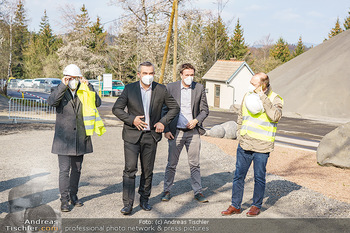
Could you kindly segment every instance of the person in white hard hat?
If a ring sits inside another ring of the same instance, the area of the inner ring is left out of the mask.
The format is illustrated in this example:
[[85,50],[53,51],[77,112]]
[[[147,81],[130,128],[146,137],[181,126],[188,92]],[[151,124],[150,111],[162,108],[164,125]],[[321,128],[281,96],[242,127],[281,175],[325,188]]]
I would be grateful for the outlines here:
[[272,91],[269,81],[268,75],[264,73],[256,73],[251,79],[248,91],[243,100],[237,122],[238,124],[238,129],[237,133],[239,142],[236,159],[236,168],[233,181],[231,206],[226,210],[221,212],[222,215],[238,214],[242,212],[241,207],[244,188],[244,181],[249,168],[252,162],[254,163],[254,189],[253,200],[250,210],[245,214],[248,216],[255,216],[259,214],[261,208],[265,190],[266,178],[266,166],[269,155],[274,149],[274,143],[277,124],[282,116],[283,99],[277,94]]
[[[91,137],[86,135],[86,133],[83,116],[82,104],[77,95],[77,91],[79,88],[81,82],[87,84],[90,90],[94,91],[93,87],[82,75],[78,65],[72,64],[66,66],[63,73],[62,83],[56,87],[54,87],[48,99],[48,105],[56,107],[56,114],[55,133],[52,148],[52,154],[58,154],[59,170],[59,189],[61,196],[61,212],[67,212],[71,210],[70,200],[72,205],[78,207],[83,206],[83,203],[78,199],[77,195],[83,159],[84,154],[91,153],[93,152]],[[101,105],[101,99],[95,91],[95,103],[97,108]]]

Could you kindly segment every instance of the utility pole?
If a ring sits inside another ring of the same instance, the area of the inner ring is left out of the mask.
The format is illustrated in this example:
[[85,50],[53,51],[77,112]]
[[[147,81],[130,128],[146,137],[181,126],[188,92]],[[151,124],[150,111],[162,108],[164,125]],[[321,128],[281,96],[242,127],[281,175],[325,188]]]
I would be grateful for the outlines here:
[[174,83],[177,79],[177,54],[178,36],[178,0],[174,0],[175,3],[176,1],[175,10],[175,15],[174,32],[174,45],[173,62],[173,81]]
[[6,83],[3,89],[4,94],[7,96],[8,87],[9,79],[12,75],[12,69],[11,71],[12,65],[12,59],[13,41],[12,43],[13,37],[13,20],[11,15],[9,20],[10,32],[10,49],[8,68]]
[[9,61],[8,70],[7,79],[8,79],[12,76],[11,72],[12,60],[12,33],[13,35],[12,28],[12,17],[10,20],[10,26],[9,24],[10,28],[10,48]]
[[177,5],[177,1],[179,0],[174,0],[172,8],[172,11],[170,19],[169,27],[167,36],[165,49],[163,59],[161,68],[161,72],[159,80],[159,83],[163,84],[163,81],[165,69],[167,57],[170,41],[170,40],[172,29],[174,18],[175,9],[175,5]]

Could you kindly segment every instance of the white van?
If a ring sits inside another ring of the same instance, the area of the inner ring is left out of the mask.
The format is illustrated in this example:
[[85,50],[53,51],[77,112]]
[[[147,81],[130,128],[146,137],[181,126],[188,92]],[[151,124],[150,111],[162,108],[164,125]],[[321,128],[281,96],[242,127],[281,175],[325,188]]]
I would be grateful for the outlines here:
[[33,88],[44,88],[45,86],[45,82],[47,78],[36,78],[38,79],[34,79],[33,84]]
[[33,86],[33,84],[34,80],[32,79],[23,79],[25,80],[21,80],[18,84],[19,87],[22,88],[32,88]]

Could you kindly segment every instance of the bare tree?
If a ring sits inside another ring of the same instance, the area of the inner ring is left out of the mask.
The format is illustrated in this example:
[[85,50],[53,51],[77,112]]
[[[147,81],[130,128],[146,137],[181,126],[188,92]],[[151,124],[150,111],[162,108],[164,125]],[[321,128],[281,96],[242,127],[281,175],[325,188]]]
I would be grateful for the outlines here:
[[[217,10],[217,19],[215,19],[219,22],[220,19],[221,21],[221,16],[222,12],[229,1],[229,0],[224,1],[222,0],[216,0]],[[219,47],[221,47],[221,44],[219,40],[218,39],[218,27],[215,27],[215,41],[214,45],[215,57],[215,62],[218,59]]]
[[251,49],[251,53],[252,55],[249,61],[248,62],[253,70],[256,72],[263,72],[267,73],[275,68],[281,64],[282,64],[282,62],[269,55],[273,44],[273,40],[270,36],[270,34],[266,36],[265,36],[260,40],[254,43],[254,48]]
[[182,15],[183,21],[182,19],[181,24],[179,30],[179,52],[178,54],[179,64],[184,63],[190,63],[195,66],[197,73],[196,77],[200,77],[203,75],[201,71],[204,69],[205,65],[202,58],[202,39],[203,31],[205,23],[203,17],[203,13],[198,10],[187,10]]
[[262,38],[262,39],[257,42],[256,42],[253,44],[259,47],[261,52],[263,53],[263,57],[262,57],[265,61],[268,58],[270,49],[271,49],[274,40],[271,38],[270,34],[267,35]]
[[[122,7],[127,12],[124,16],[124,20],[120,20],[118,23],[118,27],[116,35],[117,41],[128,37],[133,38],[131,41],[135,57],[132,59],[135,66],[134,69],[136,70],[138,64],[143,61],[148,60],[155,64],[156,73],[159,73],[163,52],[164,50],[167,27],[169,17],[168,14],[172,5],[172,1],[152,0],[139,0],[135,1],[129,0],[112,0],[111,3]],[[120,41],[116,47],[120,52],[120,54],[124,54],[125,50],[120,47]],[[115,64],[114,67],[118,67],[122,64]]]
[[79,66],[83,73],[87,78],[93,78],[103,73],[105,70],[104,64],[106,63],[106,57],[101,54],[93,52],[89,47],[89,43],[94,39],[94,35],[90,31],[90,21],[87,10],[83,4],[80,14],[76,14],[73,6],[67,5],[61,10],[62,14],[62,20],[63,24],[67,29],[67,34],[62,36],[63,42],[63,46],[58,49],[57,53],[59,57],[61,68],[69,64],[73,63]]
[[77,14],[75,8],[72,4],[65,4],[64,6],[60,6],[58,9],[58,10],[60,13],[60,20],[55,22],[57,23],[55,24],[59,25],[62,31],[62,34],[67,34],[74,31],[74,28],[76,20]]
[[109,47],[107,55],[109,67],[113,70],[117,78],[123,82],[128,83],[134,81],[136,74],[136,70],[139,63],[137,56],[137,51],[135,50],[137,46],[137,26],[135,20],[126,20],[122,22],[119,21],[120,25],[115,24],[114,29],[118,31],[115,32],[115,36],[113,40],[113,45]]

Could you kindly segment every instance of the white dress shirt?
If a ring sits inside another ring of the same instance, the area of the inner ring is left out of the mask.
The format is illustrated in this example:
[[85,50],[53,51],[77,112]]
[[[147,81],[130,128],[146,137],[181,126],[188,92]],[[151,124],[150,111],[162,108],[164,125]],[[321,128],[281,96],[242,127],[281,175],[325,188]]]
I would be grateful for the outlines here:
[[181,81],[181,101],[180,112],[177,124],[177,128],[179,128],[186,129],[189,121],[193,120],[191,104],[191,99],[192,91],[191,87],[185,88],[182,83]]
[[149,113],[150,107],[151,98],[152,90],[152,83],[148,89],[144,89],[140,80],[140,85],[142,101],[143,105],[144,113],[144,122],[148,123],[147,124],[147,127],[144,128],[145,131],[150,130],[150,117]]

